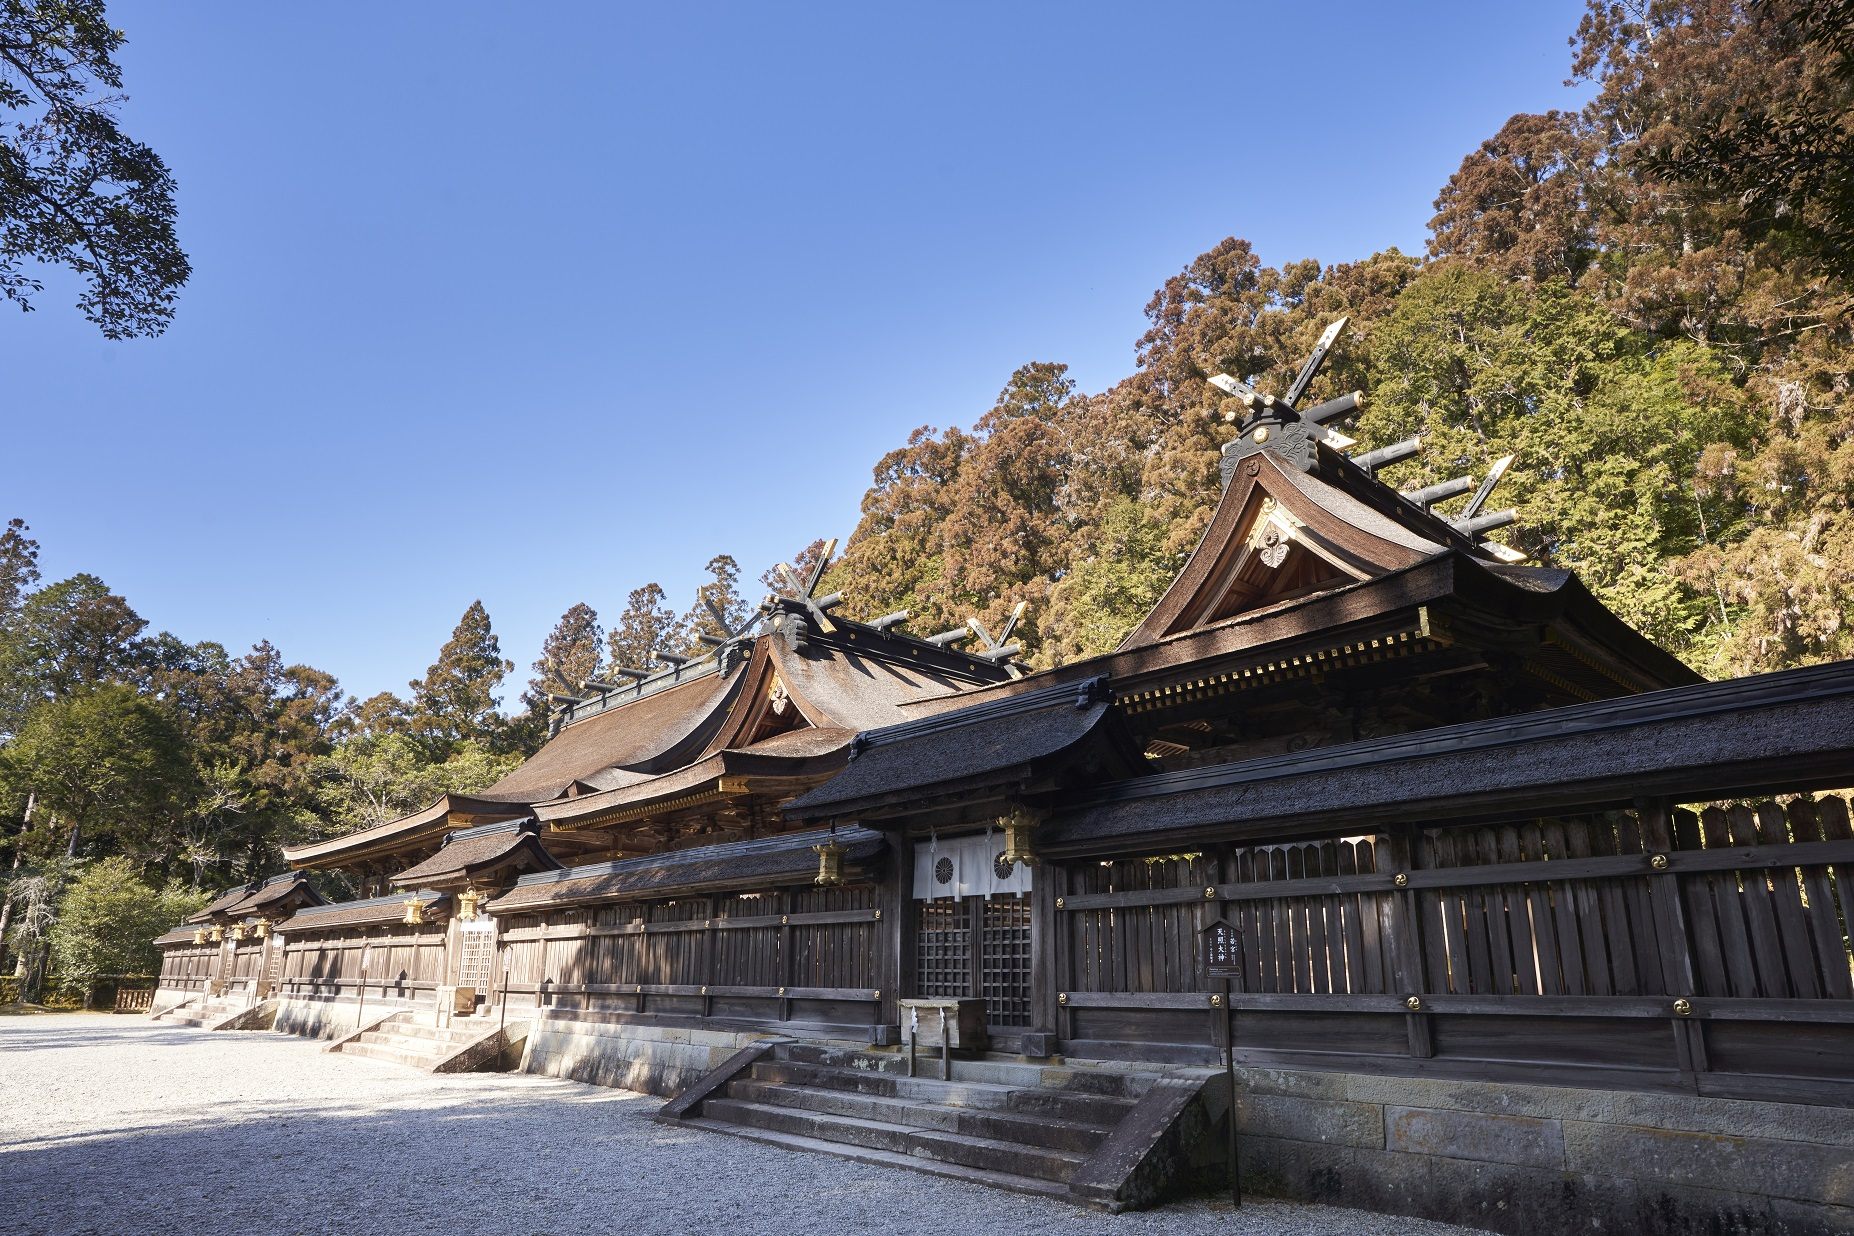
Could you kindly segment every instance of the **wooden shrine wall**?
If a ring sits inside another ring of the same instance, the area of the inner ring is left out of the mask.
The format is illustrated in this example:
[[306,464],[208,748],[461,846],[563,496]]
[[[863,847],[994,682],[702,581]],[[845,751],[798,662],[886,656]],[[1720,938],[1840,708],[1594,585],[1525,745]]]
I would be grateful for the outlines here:
[[348,928],[341,932],[286,934],[278,992],[286,998],[359,1001],[364,990],[366,1000],[384,999],[425,1005],[435,1000],[436,988],[444,981],[446,928],[441,922],[416,925],[397,924],[367,928]]
[[500,946],[508,958],[507,988],[511,1005],[532,1004],[581,1017],[655,1015],[708,1018],[751,1025],[867,1029],[878,1021],[886,949],[880,931],[880,889],[871,883],[840,887],[703,895],[511,915],[502,921]]
[[[1488,1079],[1691,1090],[1710,1095],[1854,1103],[1854,838],[1846,796],[1826,793],[1712,804],[1655,801],[1632,810],[1432,828],[1416,821],[1361,835],[1207,848],[1201,853],[1050,864],[1056,986],[1053,1016],[1067,1051],[1074,1055],[1212,1062],[1220,1055],[1230,1002],[1239,1064],[1407,1072]],[[1240,979],[1208,979],[1198,933],[1219,917],[1237,930]]]
[[184,943],[164,948],[157,988],[163,990],[200,992],[205,990],[221,946],[212,943],[200,944]]

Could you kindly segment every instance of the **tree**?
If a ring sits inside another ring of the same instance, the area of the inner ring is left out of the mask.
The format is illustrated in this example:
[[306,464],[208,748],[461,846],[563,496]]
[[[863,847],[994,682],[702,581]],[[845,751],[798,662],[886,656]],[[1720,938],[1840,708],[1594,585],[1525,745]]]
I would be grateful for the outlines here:
[[1588,113],[1611,137],[1611,157],[1623,179],[1657,185],[1722,221],[1754,244],[1770,236],[1844,279],[1854,275],[1854,37],[1854,0],[1760,0],[1751,4],[1700,0],[1592,0],[1577,33],[1574,75],[1603,84]]
[[1052,665],[1112,651],[1154,606],[1172,581],[1179,563],[1164,554],[1165,528],[1150,520],[1137,502],[1124,497],[1107,509],[1085,555],[1075,562],[1053,590],[1045,630],[1045,659]]
[[445,793],[469,794],[488,787],[518,765],[524,757],[515,753],[497,754],[478,742],[461,742],[443,761],[431,761],[422,745],[404,733],[353,736],[315,763],[315,810],[304,813],[298,835],[305,840],[336,836],[394,819],[429,805]]
[[35,707],[0,756],[0,779],[22,796],[28,789],[36,795],[45,820],[20,840],[38,858],[60,851],[76,857],[105,846],[120,849],[155,844],[195,788],[184,736],[167,709],[122,684],[106,684],[71,697],[47,701]]
[[145,975],[159,972],[160,956],[152,941],[202,909],[210,900],[210,894],[171,885],[158,890],[143,881],[128,859],[116,855],[90,864],[66,888],[48,934],[52,972],[65,984],[83,986],[87,1008],[97,980],[104,976]]
[[143,649],[138,638],[147,625],[122,597],[111,592],[100,578],[81,573],[31,593],[0,631],[0,736],[6,735],[38,702],[64,698],[97,685],[124,679],[139,665]]
[[171,321],[178,292],[190,276],[190,264],[175,235],[174,180],[154,150],[125,136],[116,123],[124,80],[113,58],[126,39],[109,25],[101,0],[0,0],[0,108],[20,115],[10,131],[0,135],[0,293],[26,310],[43,285],[28,272],[27,262],[67,266],[86,281],[78,307],[111,339],[161,334]]
[[43,987],[50,948],[49,940],[57,919],[57,912],[74,865],[70,859],[58,855],[40,868],[15,869],[6,885],[6,904],[9,909],[18,911],[12,915],[7,943],[17,956],[17,972],[20,976],[18,999],[24,1003],[37,1003]]
[[681,620],[679,631],[685,653],[698,654],[707,648],[698,637],[704,634],[723,639],[728,631],[738,629],[748,616],[748,608],[738,591],[739,565],[731,555],[721,554],[710,559],[704,568],[712,578],[697,588],[696,601]]
[[587,680],[598,677],[602,664],[604,635],[595,610],[581,601],[569,608],[544,640],[540,659],[531,665],[534,675],[529,684],[528,698],[544,710],[548,694],[577,694]]
[[29,535],[29,528],[21,518],[10,519],[0,537],[0,628],[16,612],[39,577],[37,561],[40,546]]
[[631,591],[625,609],[608,636],[609,664],[613,667],[648,668],[653,665],[658,652],[673,652],[686,642],[680,633],[674,612],[664,603],[666,595],[659,583],[651,582]]
[[1430,222],[1432,255],[1465,257],[1479,266],[1522,278],[1575,282],[1595,255],[1596,240],[1585,206],[1584,180],[1594,164],[1598,143],[1578,116],[1555,111],[1540,115],[1516,115],[1498,133],[1465,159],[1434,202],[1437,213]]
[[486,610],[479,599],[472,602],[423,679],[412,681],[412,728],[426,744],[434,759],[441,760],[465,742],[480,742],[495,749],[504,739],[499,692],[500,682],[515,666],[503,659]]
[[873,483],[862,499],[860,520],[837,563],[828,570],[821,590],[843,591],[854,612],[872,615],[904,609],[914,612],[917,630],[943,618],[947,608],[941,601],[942,544],[938,532],[950,507],[950,488],[977,442],[957,426],[942,433],[928,425],[913,430],[906,445],[884,455],[874,468]]

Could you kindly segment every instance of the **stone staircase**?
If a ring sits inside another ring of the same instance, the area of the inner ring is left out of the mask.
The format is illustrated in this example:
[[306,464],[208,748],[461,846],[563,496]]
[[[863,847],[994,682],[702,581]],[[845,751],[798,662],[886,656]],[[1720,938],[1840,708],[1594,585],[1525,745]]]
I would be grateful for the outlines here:
[[203,1000],[190,1000],[151,1015],[150,1021],[196,1028],[208,1028],[251,1007],[253,1001],[242,993],[237,995],[216,997]]
[[359,1034],[342,1039],[328,1049],[341,1054],[385,1061],[430,1071],[469,1045],[497,1028],[493,1019],[459,1019],[447,1027],[437,1027],[416,1019],[430,1017],[429,1013],[400,1012]]
[[1129,1159],[1128,1172],[1145,1160],[1204,1082],[1199,1075],[1163,1098],[1162,1127],[1127,1134],[1128,1127],[1154,1121],[1135,1118],[1162,1079],[1160,1072],[1040,1064],[999,1056],[954,1061],[951,1080],[939,1079],[940,1061],[922,1057],[918,1076],[908,1078],[903,1054],[783,1042],[742,1053],[740,1070],[691,1101],[677,1100],[665,1109],[664,1120],[757,1140],[1119,1210],[1152,1200],[1123,1189],[1119,1161]]

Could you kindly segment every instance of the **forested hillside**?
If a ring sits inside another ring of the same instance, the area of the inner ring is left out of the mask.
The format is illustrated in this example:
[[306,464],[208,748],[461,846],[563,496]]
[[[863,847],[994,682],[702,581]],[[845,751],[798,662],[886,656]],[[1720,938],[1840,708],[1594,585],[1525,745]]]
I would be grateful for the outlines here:
[[[1844,616],[1854,595],[1854,407],[1849,393],[1854,294],[1854,1],[1594,0],[1570,44],[1569,72],[1595,91],[1582,112],[1514,116],[1439,187],[1427,250],[1264,265],[1243,239],[1223,239],[1163,282],[1150,300],[1128,377],[1103,392],[1079,391],[1061,363],[1025,363],[970,427],[922,428],[878,462],[854,532],[823,582],[858,616],[909,608],[923,631],[978,617],[995,625],[1020,601],[1030,659],[1045,666],[1111,649],[1154,601],[1196,541],[1214,505],[1228,400],[1204,380],[1222,371],[1278,392],[1334,317],[1352,321],[1311,397],[1366,391],[1360,449],[1422,433],[1424,452],[1386,475],[1404,489],[1470,472],[1515,452],[1500,498],[1521,512],[1509,541],[1541,563],[1571,567],[1619,613],[1710,676],[1741,674],[1854,654]],[[282,844],[348,831],[493,781],[544,740],[547,694],[576,692],[588,677],[688,649],[747,615],[738,563],[723,553],[707,563],[708,581],[680,614],[655,582],[639,585],[608,633],[590,605],[572,605],[541,650],[521,699],[502,704],[506,661],[485,609],[476,603],[407,693],[352,700],[329,673],[292,663],[266,642],[243,654],[158,633],[95,576],[43,582],[29,526],[17,518],[0,535],[0,938],[32,984],[47,968],[75,979],[147,964],[139,944],[213,891],[277,868]],[[802,571],[824,548],[813,543],[794,560]]]
[[1500,494],[1522,514],[1513,542],[1539,562],[1571,567],[1627,619],[1710,675],[1739,674],[1850,654],[1846,614],[1854,568],[1850,311],[1854,253],[1854,3],[1595,0],[1571,42],[1570,74],[1597,89],[1583,112],[1513,116],[1439,189],[1427,252],[1264,266],[1244,240],[1226,238],[1189,263],[1153,294],[1131,375],[1102,393],[1078,392],[1060,364],[1025,364],[971,429],[922,429],[878,463],[855,535],[827,580],[873,612],[910,607],[926,626],[1002,617],[1018,601],[1030,602],[1027,637],[1044,665],[1110,649],[1156,597],[1209,518],[1226,400],[1205,378],[1222,371],[1280,392],[1329,320],[1349,314],[1352,327],[1314,388],[1314,400],[1361,388],[1370,406],[1352,433],[1365,448],[1423,433],[1423,455],[1388,474],[1403,488],[1473,472],[1511,451],[1519,457]]

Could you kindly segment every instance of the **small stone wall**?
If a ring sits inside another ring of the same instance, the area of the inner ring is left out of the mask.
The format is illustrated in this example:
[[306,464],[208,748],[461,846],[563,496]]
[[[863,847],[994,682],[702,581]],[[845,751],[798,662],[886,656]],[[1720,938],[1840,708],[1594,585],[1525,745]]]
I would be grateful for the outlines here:
[[354,1000],[297,996],[278,998],[273,1030],[308,1038],[331,1039],[342,1037],[355,1029],[357,1016],[371,1021],[386,1013],[422,1007],[429,1013],[429,1003],[423,1006],[404,1000],[369,998],[362,1009]]
[[157,986],[153,995],[149,1016],[158,1016],[190,1001],[196,1004],[203,998],[204,992],[197,988],[189,988]]
[[561,1016],[543,1016],[533,1019],[520,1071],[668,1097],[678,1094],[750,1042],[766,1036],[757,1033],[575,1020]]
[[1518,1235],[1577,1231],[1659,1236],[1771,1233],[1775,1236],[1841,1236],[1854,1231],[1854,1111],[1831,1107],[1659,1094],[1335,1073],[1244,1070],[1240,1075],[1240,1151],[1245,1187],[1265,1194],[1462,1223]]

